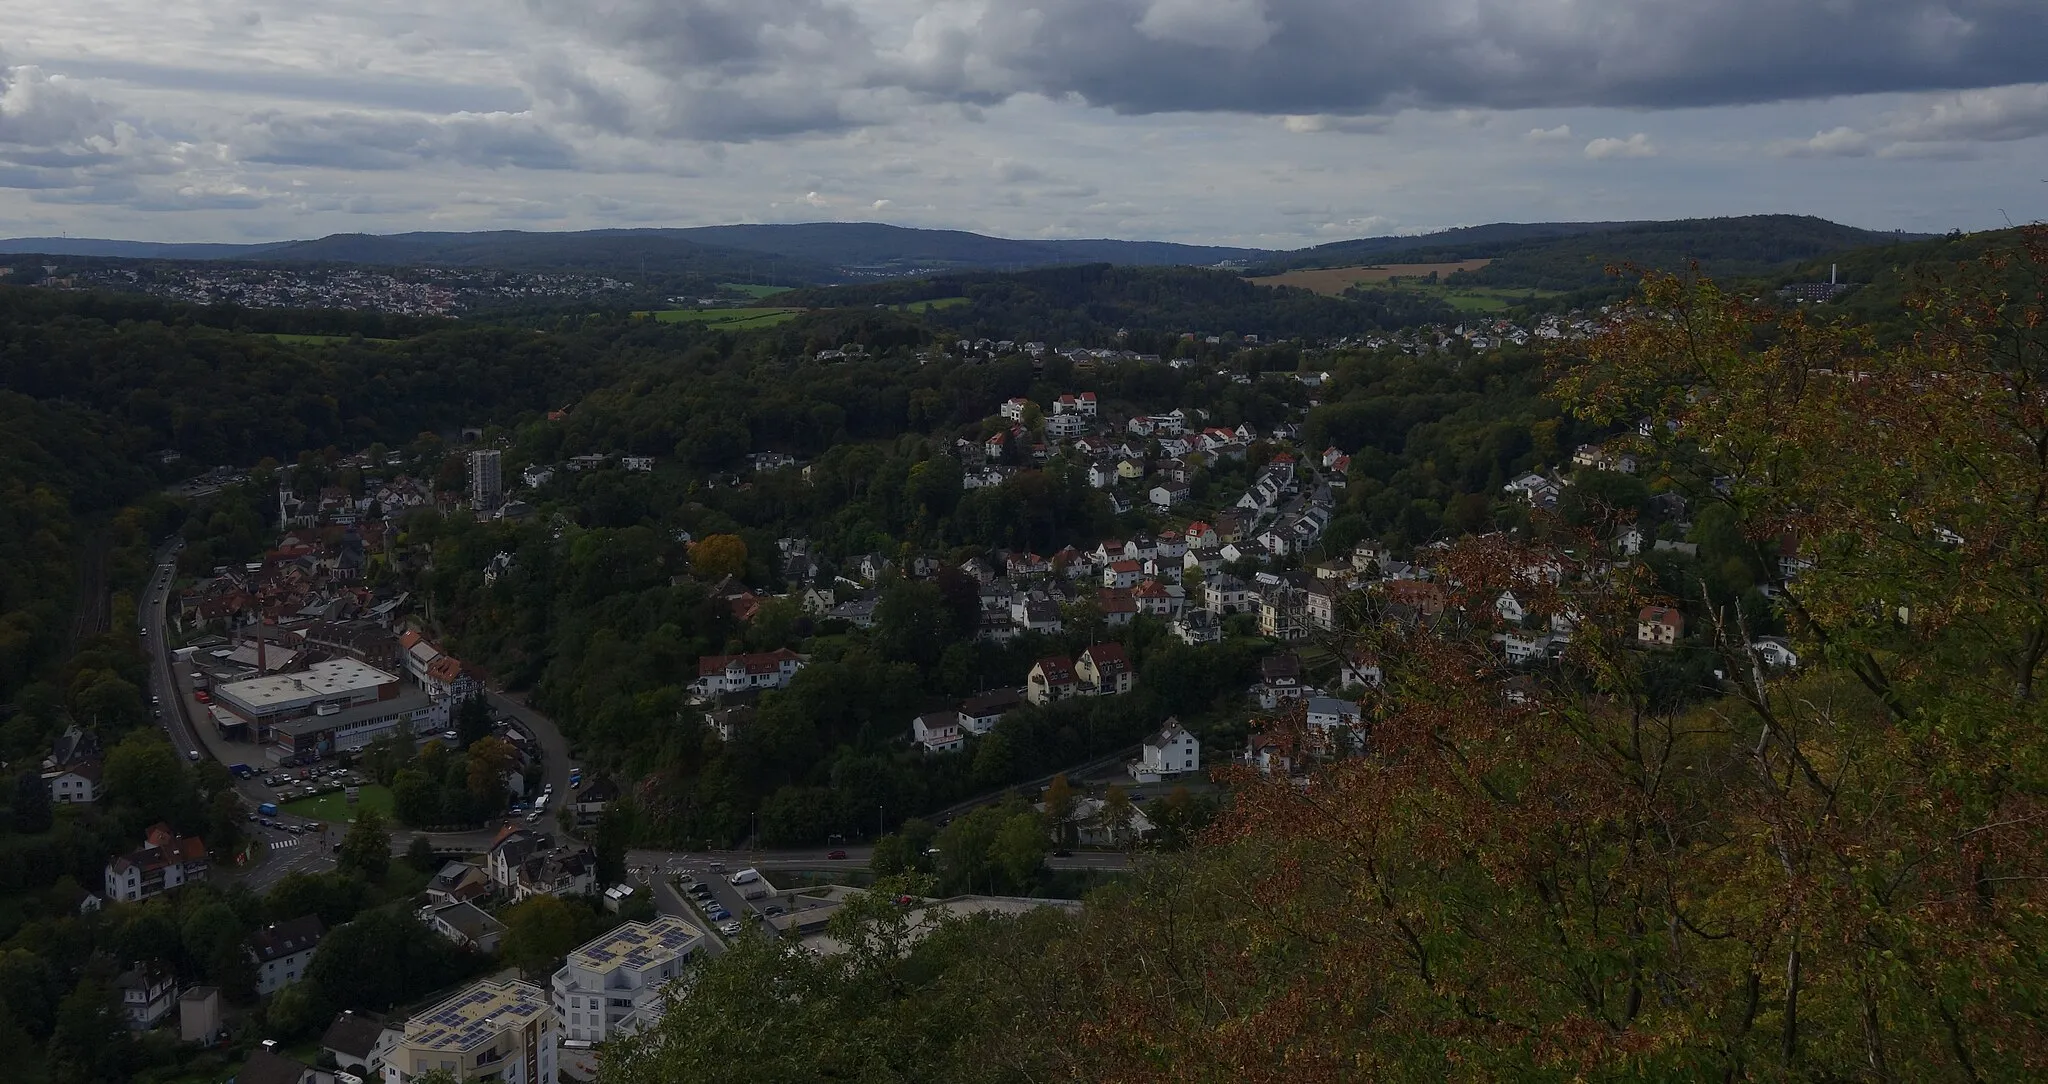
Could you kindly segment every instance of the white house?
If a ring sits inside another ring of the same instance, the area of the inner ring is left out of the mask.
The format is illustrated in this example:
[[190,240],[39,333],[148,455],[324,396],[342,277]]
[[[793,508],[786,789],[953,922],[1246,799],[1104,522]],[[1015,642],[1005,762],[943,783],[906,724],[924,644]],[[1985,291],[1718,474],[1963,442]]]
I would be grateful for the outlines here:
[[1751,649],[1767,667],[1778,669],[1792,669],[1800,666],[1800,658],[1789,642],[1781,638],[1765,637],[1751,643]]
[[1003,403],[1000,409],[1001,416],[1007,420],[1020,423],[1024,420],[1027,410],[1031,404],[1028,400],[1021,398],[1012,398]]
[[1190,488],[1183,484],[1174,483],[1155,486],[1150,490],[1149,496],[1152,506],[1161,511],[1166,511],[1190,499]]
[[1347,656],[1340,672],[1339,686],[1346,688],[1356,687],[1377,688],[1383,683],[1383,671],[1377,656],[1366,652],[1354,652]]
[[132,1031],[146,1031],[156,1027],[169,1013],[177,1001],[177,984],[171,972],[151,962],[144,962],[121,974],[113,984],[121,996],[123,1019]]
[[1362,720],[1362,711],[1357,703],[1330,697],[1309,697],[1306,706],[1306,724],[1314,731],[1326,735],[1335,730],[1349,730],[1358,726]]
[[1129,589],[1137,584],[1142,575],[1143,569],[1141,562],[1134,560],[1116,560],[1105,566],[1100,583],[1103,587],[1115,589]]
[[967,733],[979,736],[989,734],[1007,713],[1025,703],[1025,695],[1023,689],[1005,689],[980,695],[963,701],[958,710],[959,725]]
[[925,714],[914,719],[912,725],[912,740],[929,753],[944,753],[958,751],[964,747],[964,733],[959,713],[942,711]]
[[785,647],[774,652],[734,656],[708,656],[699,659],[697,680],[691,685],[692,691],[704,698],[757,689],[784,688],[804,665],[803,658]]
[[1129,770],[1134,780],[1140,783],[1152,783],[1200,771],[1200,742],[1183,728],[1177,719],[1169,718],[1158,732],[1143,744],[1140,758],[1130,763]]
[[300,980],[325,932],[324,924],[317,915],[307,915],[284,923],[272,924],[252,935],[246,943],[247,950],[255,964],[257,973],[256,990],[259,995],[268,995]]
[[96,802],[101,774],[101,764],[95,759],[86,759],[62,768],[45,770],[41,776],[52,802],[89,804]]

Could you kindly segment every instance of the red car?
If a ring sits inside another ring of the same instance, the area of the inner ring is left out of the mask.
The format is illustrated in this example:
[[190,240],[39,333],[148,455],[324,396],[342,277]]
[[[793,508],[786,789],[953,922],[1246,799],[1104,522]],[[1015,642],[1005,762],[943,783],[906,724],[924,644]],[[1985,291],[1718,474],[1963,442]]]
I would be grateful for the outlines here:
[[197,691],[193,694],[196,701],[202,704],[210,703],[210,696],[205,690]]
[[843,850],[832,850],[827,855],[828,859],[837,860],[842,860],[847,858],[847,853]]

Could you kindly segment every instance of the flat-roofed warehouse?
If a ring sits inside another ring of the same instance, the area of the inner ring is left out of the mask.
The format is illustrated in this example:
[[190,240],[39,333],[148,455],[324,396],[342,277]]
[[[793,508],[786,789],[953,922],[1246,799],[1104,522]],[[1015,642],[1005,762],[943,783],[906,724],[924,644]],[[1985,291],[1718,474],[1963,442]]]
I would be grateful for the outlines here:
[[352,659],[335,659],[289,673],[260,676],[218,687],[213,694],[217,703],[255,728],[258,742],[268,743],[273,760],[308,753],[326,754],[363,748],[380,736],[396,731],[409,736],[435,732],[447,726],[450,705],[402,682],[398,676]]

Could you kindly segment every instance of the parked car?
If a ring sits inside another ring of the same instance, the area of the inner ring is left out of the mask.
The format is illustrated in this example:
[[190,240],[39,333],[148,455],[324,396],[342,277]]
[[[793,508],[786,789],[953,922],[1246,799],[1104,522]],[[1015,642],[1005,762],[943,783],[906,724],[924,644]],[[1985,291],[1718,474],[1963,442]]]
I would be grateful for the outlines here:
[[843,860],[847,858],[847,854],[844,850],[836,849],[827,853],[827,858],[833,860]]
[[726,921],[720,925],[719,930],[727,936],[736,936],[740,934],[742,927],[738,921]]

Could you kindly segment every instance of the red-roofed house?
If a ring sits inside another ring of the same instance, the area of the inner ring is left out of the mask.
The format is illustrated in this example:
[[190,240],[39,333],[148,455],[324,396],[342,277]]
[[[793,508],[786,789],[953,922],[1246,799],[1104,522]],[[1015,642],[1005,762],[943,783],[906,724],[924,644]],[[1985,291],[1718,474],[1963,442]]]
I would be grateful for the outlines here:
[[1074,666],[1065,658],[1046,658],[1037,662],[1029,673],[1026,696],[1033,704],[1041,706],[1078,695],[1082,692],[1077,683]]
[[1131,596],[1141,613],[1158,617],[1172,617],[1180,611],[1184,596],[1178,596],[1157,580],[1147,579],[1132,589]]
[[161,894],[190,882],[206,879],[210,868],[205,844],[198,837],[177,837],[167,825],[157,824],[147,829],[145,845],[139,850],[112,860],[105,868],[105,896],[114,902],[134,902]]
[[1105,566],[1102,576],[1102,586],[1108,588],[1127,589],[1136,585],[1142,576],[1143,568],[1141,561],[1127,559],[1112,561]]
[[786,647],[773,652],[747,655],[703,657],[699,659],[699,675],[690,688],[700,696],[713,697],[744,691],[785,687],[804,664],[803,658]]
[[1122,694],[1130,691],[1135,682],[1135,676],[1121,644],[1111,642],[1094,645],[1085,650],[1074,663],[1073,672],[1083,694],[1105,696]]
[[1639,614],[1638,641],[1641,645],[1671,647],[1685,634],[1685,615],[1672,607],[1650,606],[1642,609]]

